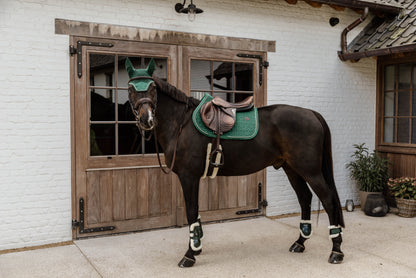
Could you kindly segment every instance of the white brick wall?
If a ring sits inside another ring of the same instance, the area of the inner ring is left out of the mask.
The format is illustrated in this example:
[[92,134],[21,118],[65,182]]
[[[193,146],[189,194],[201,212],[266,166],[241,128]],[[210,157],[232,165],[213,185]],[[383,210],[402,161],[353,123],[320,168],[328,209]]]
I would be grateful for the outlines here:
[[[195,2],[205,11],[191,24],[186,16],[177,14],[172,7],[178,1],[156,0],[71,0],[0,0],[0,21],[0,180],[0,250],[71,240],[71,201],[69,71],[68,36],[54,35],[54,19],[58,18],[199,33],[270,40],[276,40],[276,53],[269,53],[268,86],[268,103],[287,103],[312,108],[323,114],[332,130],[335,176],[342,204],[348,197],[357,201],[357,191],[352,185],[345,167],[351,153],[353,143],[367,142],[373,148],[374,134],[376,61],[371,59],[365,59],[356,64],[340,62],[336,56],[341,30],[360,15],[350,10],[338,12],[327,6],[317,9],[301,1],[296,5],[289,5],[285,1],[211,0]],[[268,216],[299,211],[294,193],[281,170],[268,169],[267,182]],[[332,15],[340,18],[340,24],[331,28],[327,22]]]

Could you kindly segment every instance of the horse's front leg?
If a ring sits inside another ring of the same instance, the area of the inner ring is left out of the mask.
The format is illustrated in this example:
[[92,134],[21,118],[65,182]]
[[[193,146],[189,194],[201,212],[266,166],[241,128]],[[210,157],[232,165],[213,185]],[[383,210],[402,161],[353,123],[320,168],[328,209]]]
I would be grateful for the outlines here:
[[186,206],[186,212],[189,228],[189,242],[188,249],[184,256],[177,266],[182,267],[190,267],[194,265],[196,261],[195,256],[200,254],[202,250],[202,245],[201,241],[203,234],[200,218],[198,214],[199,181],[199,178],[186,176],[180,176],[179,178],[181,182],[183,192]]

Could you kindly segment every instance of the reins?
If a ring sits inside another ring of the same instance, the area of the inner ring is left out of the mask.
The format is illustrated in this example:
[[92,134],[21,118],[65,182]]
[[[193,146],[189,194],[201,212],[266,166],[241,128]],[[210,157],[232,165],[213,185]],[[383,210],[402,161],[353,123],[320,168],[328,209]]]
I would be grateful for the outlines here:
[[157,133],[155,129],[154,128],[155,146],[159,165],[163,173],[168,174],[172,172],[176,159],[176,157],[177,147],[180,135],[182,133],[183,127],[185,124],[185,117],[189,107],[189,99],[187,99],[186,104],[182,117],[181,124],[179,128],[179,130],[176,136],[176,140],[174,149],[171,167],[166,170],[163,168],[160,157],[158,146]]

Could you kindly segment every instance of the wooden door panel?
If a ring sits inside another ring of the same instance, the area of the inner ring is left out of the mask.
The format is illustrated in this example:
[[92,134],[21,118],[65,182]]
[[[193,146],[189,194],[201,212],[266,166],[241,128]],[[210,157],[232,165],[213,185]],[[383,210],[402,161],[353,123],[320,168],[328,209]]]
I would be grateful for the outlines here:
[[87,172],[87,182],[86,217],[85,228],[92,228],[101,226],[113,225],[117,228],[113,232],[124,232],[137,229],[157,227],[170,226],[176,224],[176,208],[175,203],[176,195],[174,189],[177,185],[172,182],[172,174],[168,175],[161,173],[160,169],[154,168],[148,169],[135,169],[105,170],[91,171]]
[[112,197],[113,209],[113,220],[118,221],[126,219],[126,210],[122,204],[126,204],[126,185],[125,187],[126,175],[125,170],[121,170],[117,171],[113,171],[113,181],[112,185],[113,185],[112,191],[113,193]]
[[[182,83],[178,83],[181,89],[188,94],[201,92],[213,94],[248,93],[252,93],[254,97],[254,102],[257,107],[265,105],[265,81],[261,87],[258,80],[259,62],[257,59],[246,58],[237,57],[239,52],[231,50],[217,49],[208,49],[196,47],[181,47],[182,61],[178,63],[182,65],[183,71],[181,74]],[[254,210],[258,208],[259,200],[259,184],[263,184],[263,199],[265,190],[265,170],[247,176],[229,177],[217,177],[214,179],[207,178],[200,181],[199,200],[199,208],[201,215],[203,221],[211,221],[235,218],[261,214],[262,212],[238,215],[236,212],[244,210]],[[237,89],[235,83],[237,79],[236,74],[236,65],[242,64],[251,65],[252,73],[252,79],[251,88]],[[209,80],[219,80],[225,77],[219,76],[215,77],[216,67],[218,71],[221,67],[223,76],[227,76],[227,69],[232,76],[228,83],[214,84],[214,82],[209,86],[206,82]],[[263,53],[253,52],[254,55],[266,55]],[[182,197],[177,201],[184,206]],[[207,78],[207,75],[214,75],[212,79]],[[204,68],[204,65],[210,65],[209,68]],[[267,57],[262,56],[264,60]],[[232,67],[228,66],[233,63]],[[195,63],[192,61],[200,61]]]

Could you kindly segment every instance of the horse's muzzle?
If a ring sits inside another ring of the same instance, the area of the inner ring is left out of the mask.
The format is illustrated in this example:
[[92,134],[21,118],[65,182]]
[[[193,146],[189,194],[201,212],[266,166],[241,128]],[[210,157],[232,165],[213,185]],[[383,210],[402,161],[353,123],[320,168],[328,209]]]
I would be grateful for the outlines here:
[[154,116],[154,104],[152,100],[148,98],[144,98],[140,99],[131,107],[136,120],[136,124],[138,128],[147,131],[153,130],[156,124],[156,122]]
[[154,119],[153,112],[149,109],[141,113],[135,112],[136,125],[137,125],[139,129],[141,129],[145,131],[150,131],[154,129],[155,127],[155,123],[156,123]]

